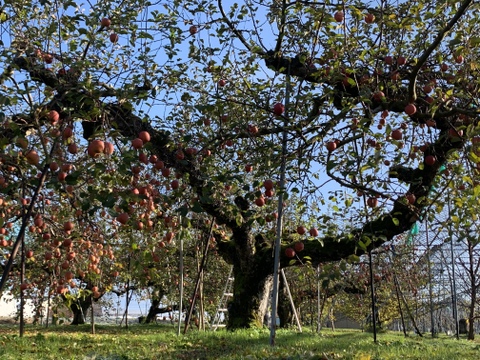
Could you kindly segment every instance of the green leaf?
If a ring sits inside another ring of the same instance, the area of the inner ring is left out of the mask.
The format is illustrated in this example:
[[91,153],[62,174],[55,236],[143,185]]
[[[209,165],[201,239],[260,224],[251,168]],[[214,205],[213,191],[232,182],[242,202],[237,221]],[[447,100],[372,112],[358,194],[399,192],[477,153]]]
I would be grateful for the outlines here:
[[191,210],[196,213],[202,213],[203,211],[203,209],[199,202],[195,202],[192,207]]
[[100,200],[101,201],[103,206],[109,208],[113,208],[115,204],[117,198],[116,197],[113,193],[108,193],[108,195]]
[[243,222],[243,218],[241,214],[237,214],[235,217],[235,219],[237,226],[241,226]]

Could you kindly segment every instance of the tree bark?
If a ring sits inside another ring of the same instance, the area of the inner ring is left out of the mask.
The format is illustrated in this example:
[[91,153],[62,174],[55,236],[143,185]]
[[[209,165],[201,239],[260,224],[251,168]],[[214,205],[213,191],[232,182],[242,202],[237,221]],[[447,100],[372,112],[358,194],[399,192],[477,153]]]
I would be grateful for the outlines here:
[[278,305],[278,315],[280,322],[280,328],[286,328],[292,323],[293,313],[291,306],[290,300],[284,284],[283,278],[280,276],[279,298]]
[[146,318],[145,321],[146,324],[152,323],[155,319],[159,309],[158,308],[160,304],[160,299],[158,298],[154,298],[151,300],[151,304]]
[[248,271],[244,272],[238,266],[234,268],[234,295],[233,300],[229,303],[229,307],[227,328],[231,330],[239,328],[262,327],[265,315],[268,308],[269,297],[273,283],[273,279],[271,273],[257,273],[254,271]]
[[70,309],[73,313],[73,319],[71,323],[71,325],[80,325],[85,324],[85,315],[90,307],[91,305],[91,295],[84,298],[78,298],[76,302],[74,302],[70,305]]
[[151,304],[144,323],[148,324],[154,322],[157,314],[166,312],[170,310],[171,312],[171,308],[166,307],[162,308],[159,308],[161,301],[161,300],[165,294],[165,292],[160,288],[162,287],[157,286],[156,288],[155,286],[151,297]]

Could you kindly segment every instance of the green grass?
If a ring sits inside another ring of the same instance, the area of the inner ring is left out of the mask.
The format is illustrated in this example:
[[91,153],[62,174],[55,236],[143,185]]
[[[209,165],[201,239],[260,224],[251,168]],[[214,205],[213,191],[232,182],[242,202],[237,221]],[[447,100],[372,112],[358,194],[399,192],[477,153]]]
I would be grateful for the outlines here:
[[294,331],[278,330],[275,348],[269,345],[269,329],[231,332],[222,331],[202,333],[194,329],[186,335],[177,336],[175,327],[163,325],[133,325],[127,329],[114,326],[97,326],[97,335],[91,335],[89,325],[76,327],[70,326],[51,327],[47,329],[39,327],[27,326],[25,336],[20,338],[16,327],[1,325],[0,330],[0,360],[35,359],[135,360],[140,359],[281,359],[289,360],[302,359],[318,360],[323,359],[355,359],[360,360],[401,359],[443,359],[448,360],[477,359],[480,349],[480,342],[454,339],[445,337],[433,339],[427,336],[423,338],[412,336],[405,338],[399,333],[383,333],[378,335],[378,343],[374,345],[371,333],[364,333],[357,331],[332,331],[327,329],[318,334],[308,331],[300,334]]

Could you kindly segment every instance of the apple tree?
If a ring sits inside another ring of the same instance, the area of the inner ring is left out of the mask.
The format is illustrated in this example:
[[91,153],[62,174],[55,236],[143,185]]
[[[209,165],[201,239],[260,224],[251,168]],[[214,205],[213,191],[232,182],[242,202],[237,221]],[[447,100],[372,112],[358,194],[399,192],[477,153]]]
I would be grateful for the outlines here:
[[[230,4],[219,1],[101,2],[44,1],[22,0],[3,4],[1,11],[2,64],[0,99],[2,103],[0,141],[3,150],[1,162],[2,201],[18,207],[2,214],[3,223],[34,220],[41,189],[71,195],[72,218],[82,233],[86,223],[78,223],[84,215],[93,220],[103,211],[109,212],[113,224],[137,231],[150,228],[160,239],[177,226],[188,226],[194,215],[213,217],[219,227],[215,232],[217,252],[234,267],[235,285],[229,316],[230,329],[262,325],[271,283],[277,206],[276,195],[283,193],[286,205],[294,202],[303,211],[296,224],[284,224],[281,263],[282,268],[307,260],[314,264],[342,259],[353,260],[405,232],[439,200],[430,195],[448,158],[460,153],[477,165],[480,160],[474,149],[478,133],[478,49],[477,5],[472,1],[435,3],[420,1],[368,3],[359,1],[325,2],[284,1],[268,2],[241,1]],[[19,183],[24,183],[32,201],[23,213]],[[334,224],[332,214],[348,214],[349,223]],[[286,185],[279,184],[281,164],[285,165]],[[302,239],[301,252],[292,247]]]

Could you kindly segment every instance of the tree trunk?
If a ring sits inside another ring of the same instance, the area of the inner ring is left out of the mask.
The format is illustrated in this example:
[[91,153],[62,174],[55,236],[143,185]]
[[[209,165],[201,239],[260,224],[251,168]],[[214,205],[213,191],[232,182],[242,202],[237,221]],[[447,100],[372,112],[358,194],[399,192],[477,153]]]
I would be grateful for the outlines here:
[[150,307],[147,315],[145,321],[146,324],[152,323],[156,318],[156,316],[158,313],[160,303],[160,299],[158,298],[152,298]]
[[290,300],[287,293],[283,279],[280,277],[279,299],[278,302],[278,315],[280,322],[280,328],[286,328],[292,323],[293,313],[291,306]]
[[241,328],[262,327],[265,315],[268,308],[270,294],[273,282],[273,276],[269,273],[260,273],[253,271],[244,271],[238,266],[234,266],[234,295],[233,300],[229,303],[229,307],[227,328],[231,330]]
[[73,321],[72,319],[71,325],[80,325],[85,324],[85,315],[90,307],[91,303],[91,295],[84,298],[78,298],[76,302],[73,302],[70,306],[70,308],[73,313]]

